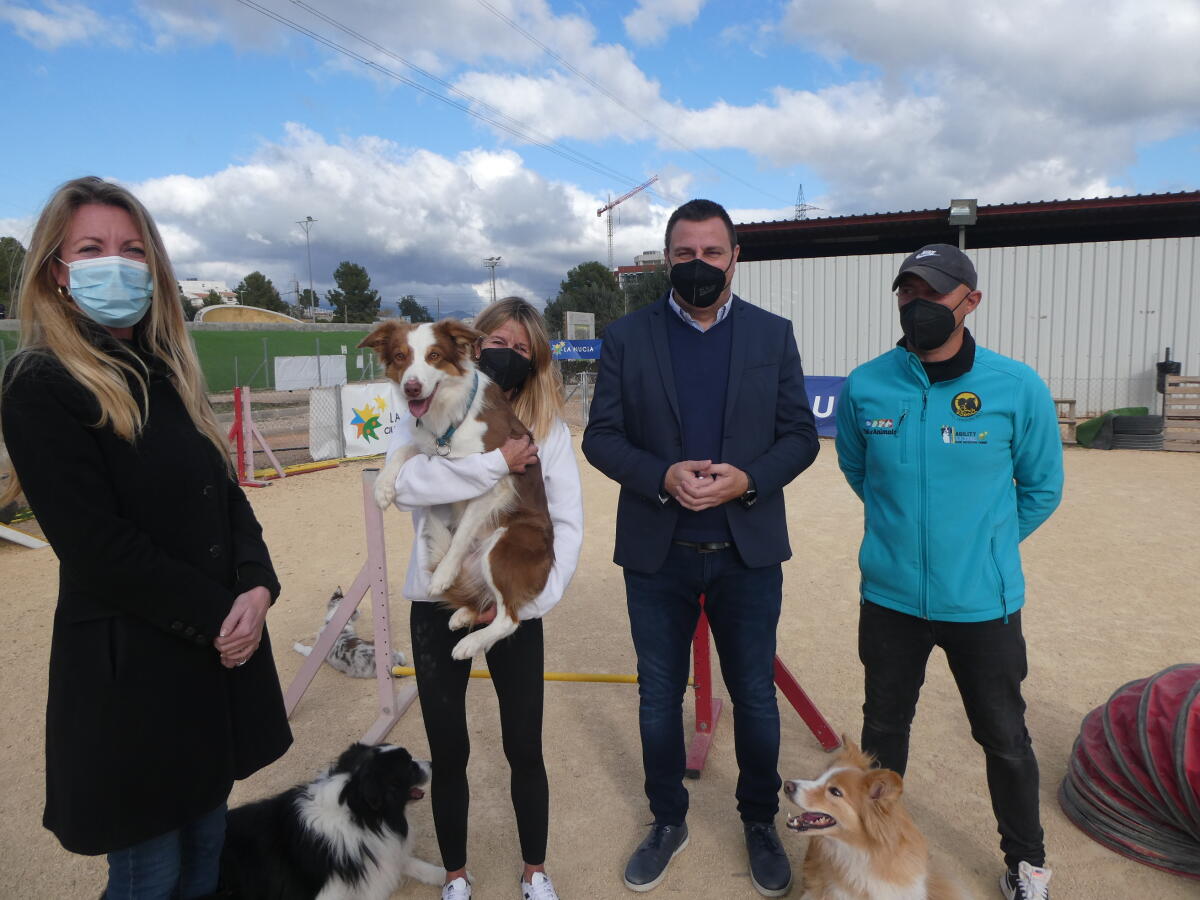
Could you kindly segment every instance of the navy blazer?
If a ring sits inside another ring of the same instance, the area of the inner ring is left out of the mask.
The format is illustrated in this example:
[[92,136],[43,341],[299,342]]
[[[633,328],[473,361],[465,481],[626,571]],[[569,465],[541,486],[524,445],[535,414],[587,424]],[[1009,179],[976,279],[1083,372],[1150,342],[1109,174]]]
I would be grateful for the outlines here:
[[[617,516],[614,562],[637,572],[654,573],[661,568],[670,546],[680,508],[672,497],[664,504],[659,498],[667,468],[683,458],[680,416],[667,335],[667,316],[676,315],[664,298],[627,315],[605,328],[594,398],[581,449],[591,464],[621,485]],[[819,445],[791,322],[733,296],[729,315],[733,329],[721,460],[748,472],[758,492],[757,502],[747,510],[737,500],[723,504],[736,548],[747,566],[760,567],[779,563],[791,557],[782,488],[814,461]]]

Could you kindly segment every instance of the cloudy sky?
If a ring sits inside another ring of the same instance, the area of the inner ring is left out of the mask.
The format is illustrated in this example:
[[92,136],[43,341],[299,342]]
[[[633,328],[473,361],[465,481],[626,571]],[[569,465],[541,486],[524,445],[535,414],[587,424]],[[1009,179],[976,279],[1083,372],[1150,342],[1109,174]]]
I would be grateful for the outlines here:
[[1196,189],[1200,184],[1200,6],[1199,0],[906,0],[741,0],[553,0],[144,0],[134,3],[63,0],[0,0],[0,72],[6,141],[0,142],[0,233],[26,241],[33,218],[55,185],[78,174],[98,174],[130,185],[160,222],[179,275],[234,282],[258,268],[285,291],[293,278],[307,285],[304,236],[295,221],[311,215],[313,280],[322,291],[343,258],[362,263],[388,302],[411,292],[432,308],[471,310],[491,294],[483,257],[501,256],[497,290],[540,301],[553,296],[567,269],[582,261],[607,258],[606,230],[596,208],[656,174],[659,182],[621,205],[615,220],[616,261],[662,246],[661,229],[673,206],[694,195],[719,200],[742,222],[791,218],[801,184],[812,216],[944,207],[951,197],[975,196],[984,204]]

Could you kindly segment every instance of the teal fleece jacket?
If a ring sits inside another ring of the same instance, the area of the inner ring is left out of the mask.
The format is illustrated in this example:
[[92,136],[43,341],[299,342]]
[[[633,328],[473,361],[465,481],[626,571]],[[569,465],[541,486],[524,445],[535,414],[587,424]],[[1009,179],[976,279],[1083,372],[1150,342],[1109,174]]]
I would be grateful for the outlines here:
[[1050,516],[1061,500],[1063,481],[1062,450],[1055,407],[1049,390],[1031,367],[977,346],[972,369],[956,378],[931,385],[917,355],[898,347],[855,369],[846,380],[837,408],[837,448],[840,469],[864,504],[865,526],[859,558],[863,599],[903,613],[939,621],[968,622],[1003,618],[1024,606],[1025,586],[1018,545]]

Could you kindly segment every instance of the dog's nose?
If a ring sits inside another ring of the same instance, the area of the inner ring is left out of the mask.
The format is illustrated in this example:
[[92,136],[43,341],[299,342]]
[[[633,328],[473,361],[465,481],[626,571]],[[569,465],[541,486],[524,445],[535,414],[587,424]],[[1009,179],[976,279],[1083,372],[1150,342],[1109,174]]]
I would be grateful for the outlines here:
[[790,795],[794,794],[798,788],[798,786],[796,782],[789,780],[785,781],[783,787],[785,792]]
[[419,396],[422,387],[420,381],[414,378],[406,381],[403,386],[405,395],[409,397],[415,397]]

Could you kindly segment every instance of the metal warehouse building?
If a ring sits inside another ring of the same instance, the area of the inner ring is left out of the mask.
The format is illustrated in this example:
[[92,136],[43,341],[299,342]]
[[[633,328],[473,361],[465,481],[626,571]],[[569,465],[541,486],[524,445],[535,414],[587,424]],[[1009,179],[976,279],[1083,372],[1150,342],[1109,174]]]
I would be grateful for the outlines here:
[[[965,229],[965,245],[977,268],[984,300],[967,324],[982,345],[1027,363],[1047,381],[1054,396],[1075,399],[1081,416],[1125,406],[1159,407],[1154,368],[1168,347],[1186,375],[1200,375],[1200,193],[1194,192],[978,207],[976,223]],[[733,288],[741,297],[792,320],[806,374],[840,376],[894,345],[901,333],[890,284],[904,256],[928,242],[958,243],[960,229],[948,223],[947,209],[736,225],[741,251]]]

